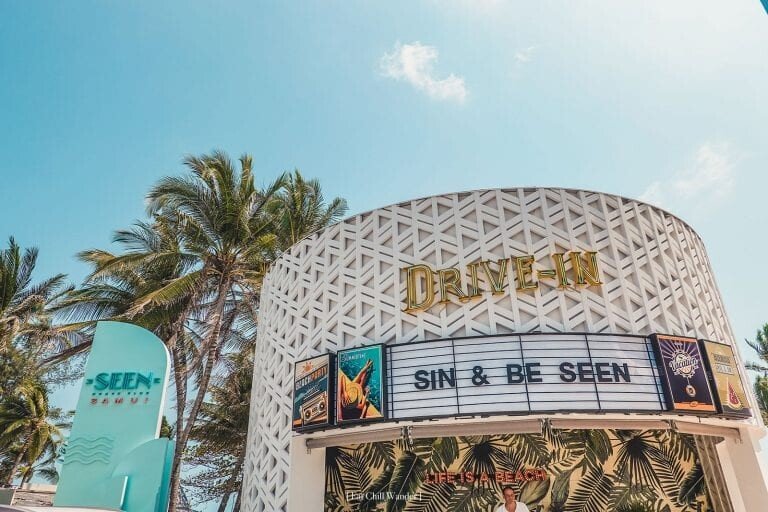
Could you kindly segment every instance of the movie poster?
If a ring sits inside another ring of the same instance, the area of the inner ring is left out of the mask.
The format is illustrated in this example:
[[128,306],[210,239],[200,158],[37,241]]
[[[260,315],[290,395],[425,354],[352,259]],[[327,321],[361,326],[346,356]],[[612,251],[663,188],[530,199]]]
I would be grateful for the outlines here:
[[295,364],[294,376],[293,418],[292,423],[294,431],[311,427],[328,426],[331,422],[331,416],[329,412],[331,379],[329,374],[331,367],[331,356],[327,354],[300,361]]
[[710,341],[702,340],[701,345],[704,351],[710,372],[712,376],[716,395],[721,414],[740,418],[751,417],[751,413],[748,400],[740,377],[734,353],[731,346],[724,344]]
[[703,413],[713,413],[717,412],[707,376],[703,359],[696,339],[684,337],[655,334],[653,339],[659,360],[659,364],[668,404],[672,410],[677,411]]
[[384,348],[382,344],[352,349],[337,352],[337,383],[336,416],[337,424],[343,424],[357,422],[366,422],[385,418]]

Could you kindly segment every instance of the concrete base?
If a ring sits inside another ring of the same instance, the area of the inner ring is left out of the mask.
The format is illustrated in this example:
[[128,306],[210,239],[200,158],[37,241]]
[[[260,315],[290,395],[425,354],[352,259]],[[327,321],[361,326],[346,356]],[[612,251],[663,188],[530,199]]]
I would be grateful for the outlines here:
[[290,492],[288,502],[288,510],[309,512],[316,511],[322,511],[324,507],[325,483],[325,448],[316,448],[309,451],[306,447],[306,438],[301,436],[294,436],[291,442],[290,483]]
[[753,512],[768,509],[768,468],[762,459],[760,441],[767,433],[765,428],[743,428],[741,432],[741,440],[726,439],[717,445],[717,449],[729,493],[734,510],[738,512]]

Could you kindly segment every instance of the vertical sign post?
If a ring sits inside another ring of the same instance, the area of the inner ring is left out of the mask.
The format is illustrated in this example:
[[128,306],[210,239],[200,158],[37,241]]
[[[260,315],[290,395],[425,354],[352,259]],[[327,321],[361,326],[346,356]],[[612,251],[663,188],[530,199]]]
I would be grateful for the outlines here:
[[85,370],[85,377],[65,451],[54,506],[122,510],[128,512],[165,512],[168,501],[168,488],[174,445],[166,438],[159,437],[170,367],[168,351],[163,342],[149,331],[134,325],[116,322],[99,322]]

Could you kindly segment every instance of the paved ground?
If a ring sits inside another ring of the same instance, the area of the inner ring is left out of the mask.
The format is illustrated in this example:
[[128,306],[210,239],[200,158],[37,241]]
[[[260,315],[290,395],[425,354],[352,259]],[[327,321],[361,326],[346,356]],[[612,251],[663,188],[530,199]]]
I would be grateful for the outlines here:
[[53,502],[54,493],[37,491],[18,490],[15,495],[13,505],[44,506],[51,506]]

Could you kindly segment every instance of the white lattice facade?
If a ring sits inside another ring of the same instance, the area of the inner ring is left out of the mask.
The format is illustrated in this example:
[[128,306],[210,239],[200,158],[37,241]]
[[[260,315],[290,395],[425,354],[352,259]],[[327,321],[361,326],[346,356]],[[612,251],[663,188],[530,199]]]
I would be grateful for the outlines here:
[[[521,188],[457,193],[414,200],[360,214],[301,241],[278,259],[265,279],[262,295],[257,355],[242,506],[246,512],[287,510],[290,457],[293,361],[355,345],[370,343],[396,343],[456,336],[538,331],[553,332],[669,333],[734,343],[732,334],[702,241],[688,225],[665,211],[634,200],[611,195],[578,190]],[[463,267],[476,261],[534,254],[536,262],[548,263],[551,254],[572,251],[598,251],[603,285],[562,290],[544,283],[532,291],[486,296],[463,304],[454,302],[413,314],[403,311],[405,292],[404,266],[425,263],[434,268]]]

